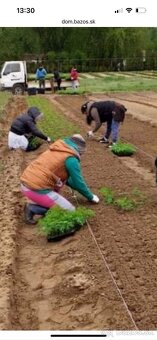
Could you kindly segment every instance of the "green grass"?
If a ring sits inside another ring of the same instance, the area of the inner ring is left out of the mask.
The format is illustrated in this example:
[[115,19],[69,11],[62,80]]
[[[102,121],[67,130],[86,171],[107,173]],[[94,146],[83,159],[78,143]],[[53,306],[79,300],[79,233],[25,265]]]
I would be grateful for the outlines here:
[[70,136],[75,133],[80,133],[79,129],[77,125],[72,123],[68,118],[61,114],[57,113],[57,111],[49,101],[48,99],[40,96],[28,96],[27,99],[28,106],[36,106],[44,113],[44,117],[38,124],[39,128],[48,136],[54,140],[68,136],[66,137]]
[[77,208],[75,211],[71,211],[65,210],[57,206],[52,209],[49,209],[44,218],[40,219],[38,223],[40,232],[44,234],[44,235],[51,236],[61,235],[70,231],[74,229],[78,229],[80,227],[84,225],[87,219],[94,216],[95,214],[92,210],[81,207]]
[[120,91],[125,91],[123,92],[129,91],[133,91],[152,90],[157,89],[157,79],[152,79],[139,77],[135,77],[133,76],[128,78],[124,77],[113,76],[109,76],[109,77],[102,78],[88,79],[82,79],[80,83],[80,87],[83,90],[90,92],[99,92]]
[[[130,77],[125,77],[125,73],[118,75],[118,73],[111,72],[111,76],[108,71],[106,77],[102,77],[100,76],[96,73],[91,73],[95,78],[92,79],[86,78],[80,74],[80,87],[77,92],[77,94],[91,93],[96,92],[106,92],[115,91],[113,92],[121,91],[125,92],[130,91],[143,91],[156,90],[157,88],[157,77],[152,78],[151,76],[152,72],[150,72],[150,79],[149,76],[149,72],[145,75],[141,72],[130,72],[126,72],[126,74],[130,75]],[[65,79],[69,78],[69,74],[65,74],[61,74],[63,79]],[[65,91],[59,93],[61,93],[66,94],[71,94],[71,90],[67,89],[67,92]],[[35,79],[35,75],[29,75],[28,79],[34,80]],[[46,78],[46,79],[50,79],[52,76],[52,74],[48,74]]]

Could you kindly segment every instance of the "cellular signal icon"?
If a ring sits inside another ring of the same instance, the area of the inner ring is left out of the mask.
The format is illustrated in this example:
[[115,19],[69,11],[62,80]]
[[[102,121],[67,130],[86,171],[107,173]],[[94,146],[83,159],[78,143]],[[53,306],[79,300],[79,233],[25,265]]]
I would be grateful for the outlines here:
[[116,10],[115,9],[115,13],[123,13],[123,8],[120,9]]
[[132,8],[126,8],[126,10],[129,14],[132,10]]

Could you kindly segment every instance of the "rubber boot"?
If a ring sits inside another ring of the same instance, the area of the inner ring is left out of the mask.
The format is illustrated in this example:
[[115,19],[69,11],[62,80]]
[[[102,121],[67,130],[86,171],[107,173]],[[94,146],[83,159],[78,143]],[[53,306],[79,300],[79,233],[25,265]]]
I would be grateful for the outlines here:
[[44,216],[48,210],[48,208],[43,207],[39,205],[33,204],[29,203],[31,204],[26,204],[24,210],[24,218],[26,223],[29,224],[35,224],[38,222],[33,219],[34,215],[42,215]]

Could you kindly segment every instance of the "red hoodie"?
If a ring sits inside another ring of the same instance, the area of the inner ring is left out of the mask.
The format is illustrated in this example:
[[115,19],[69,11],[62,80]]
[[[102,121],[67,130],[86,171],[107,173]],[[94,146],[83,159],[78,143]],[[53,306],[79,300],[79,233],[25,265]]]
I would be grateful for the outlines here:
[[78,73],[76,69],[72,68],[71,72],[70,76],[71,74],[71,80],[77,80],[78,76]]

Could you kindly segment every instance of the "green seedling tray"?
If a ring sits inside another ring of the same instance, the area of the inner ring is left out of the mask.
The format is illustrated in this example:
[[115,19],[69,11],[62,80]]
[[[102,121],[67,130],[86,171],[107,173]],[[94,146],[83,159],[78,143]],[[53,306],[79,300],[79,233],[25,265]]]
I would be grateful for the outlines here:
[[119,143],[117,143],[111,147],[111,152],[120,157],[131,156],[137,151],[135,149],[131,144],[118,142]]

